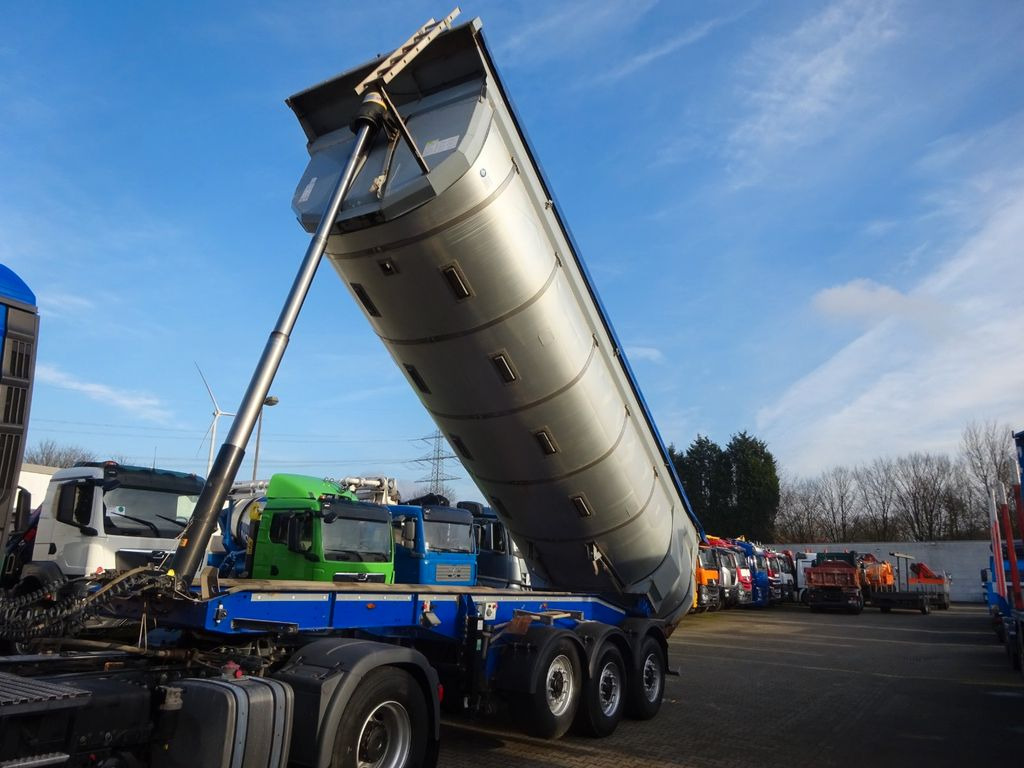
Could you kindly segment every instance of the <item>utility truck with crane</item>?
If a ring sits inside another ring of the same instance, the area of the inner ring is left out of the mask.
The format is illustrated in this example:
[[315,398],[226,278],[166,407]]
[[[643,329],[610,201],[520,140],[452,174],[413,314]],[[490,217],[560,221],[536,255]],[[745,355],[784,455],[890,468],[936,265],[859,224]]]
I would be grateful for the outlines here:
[[[183,766],[433,766],[438,754],[440,701],[471,709],[505,705],[530,733],[557,738],[573,725],[595,737],[613,732],[623,715],[655,717],[665,691],[668,635],[692,603],[694,562],[702,532],[577,250],[496,73],[478,21],[451,28],[454,15],[428,23],[396,51],[287,99],[307,136],[310,162],[292,201],[300,221],[314,236],[195,509],[168,564],[84,577],[73,586],[49,585],[44,595],[7,596],[0,605],[0,635],[65,653],[0,660],[0,760],[22,765]],[[207,548],[318,264],[324,252],[546,589],[531,591],[479,587],[243,578],[219,579],[215,567],[204,567]],[[124,618],[130,635],[93,640],[74,636],[93,614]]]

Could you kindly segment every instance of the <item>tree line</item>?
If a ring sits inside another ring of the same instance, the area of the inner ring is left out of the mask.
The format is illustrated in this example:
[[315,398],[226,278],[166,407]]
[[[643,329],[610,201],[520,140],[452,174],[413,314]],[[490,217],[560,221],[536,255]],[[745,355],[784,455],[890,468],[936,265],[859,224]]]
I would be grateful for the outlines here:
[[957,454],[918,452],[893,458],[879,458],[858,467],[834,466],[811,478],[785,478],[780,482],[781,491],[775,531],[775,540],[797,543],[822,543],[868,541],[917,541],[988,538],[990,492],[998,499],[1017,479],[1009,427],[993,422],[971,423],[963,429]]
[[1017,476],[1009,427],[995,422],[971,423],[963,429],[957,454],[918,452],[896,457],[877,458],[860,466],[834,466],[813,477],[779,476],[778,466],[766,443],[744,431],[734,435],[724,449],[706,436],[699,435],[683,453],[670,444],[669,452],[695,513],[707,532],[768,542],[831,543],[866,541],[918,541],[987,538],[990,492],[999,499],[1003,488],[1009,489]]

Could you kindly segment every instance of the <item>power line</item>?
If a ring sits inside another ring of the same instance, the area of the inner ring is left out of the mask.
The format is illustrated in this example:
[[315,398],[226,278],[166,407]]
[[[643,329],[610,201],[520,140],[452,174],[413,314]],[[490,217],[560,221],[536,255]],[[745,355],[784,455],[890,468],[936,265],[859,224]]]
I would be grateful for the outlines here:
[[444,470],[445,461],[458,458],[453,454],[446,452],[446,443],[440,430],[436,430],[431,436],[421,438],[422,441],[433,445],[430,453],[413,461],[416,463],[428,465],[431,469],[428,477],[417,480],[418,483],[428,483],[427,492],[445,496],[444,482],[453,480],[462,479],[457,476],[447,474]]

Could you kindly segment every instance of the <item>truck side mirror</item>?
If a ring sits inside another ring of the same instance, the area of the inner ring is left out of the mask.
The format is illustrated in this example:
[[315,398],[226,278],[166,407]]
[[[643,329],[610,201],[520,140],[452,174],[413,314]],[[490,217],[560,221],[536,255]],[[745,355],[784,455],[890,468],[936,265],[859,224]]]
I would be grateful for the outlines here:
[[15,504],[14,531],[25,531],[28,527],[29,518],[31,514],[31,494],[27,489],[19,487]]
[[403,522],[401,528],[401,537],[403,541],[413,543],[416,539],[416,521],[410,519]]

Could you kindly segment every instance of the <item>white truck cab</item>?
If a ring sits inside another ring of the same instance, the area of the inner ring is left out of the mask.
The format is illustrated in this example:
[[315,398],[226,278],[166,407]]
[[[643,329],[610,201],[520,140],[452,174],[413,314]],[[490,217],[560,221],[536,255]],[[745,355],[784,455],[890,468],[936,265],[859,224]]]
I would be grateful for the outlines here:
[[95,573],[99,569],[126,569],[149,563],[157,564],[176,547],[176,540],[191,515],[205,480],[193,474],[124,465],[109,461],[100,463],[85,463],[54,473],[40,510],[31,562],[24,567],[22,576],[57,576],[56,570],[69,577]]

